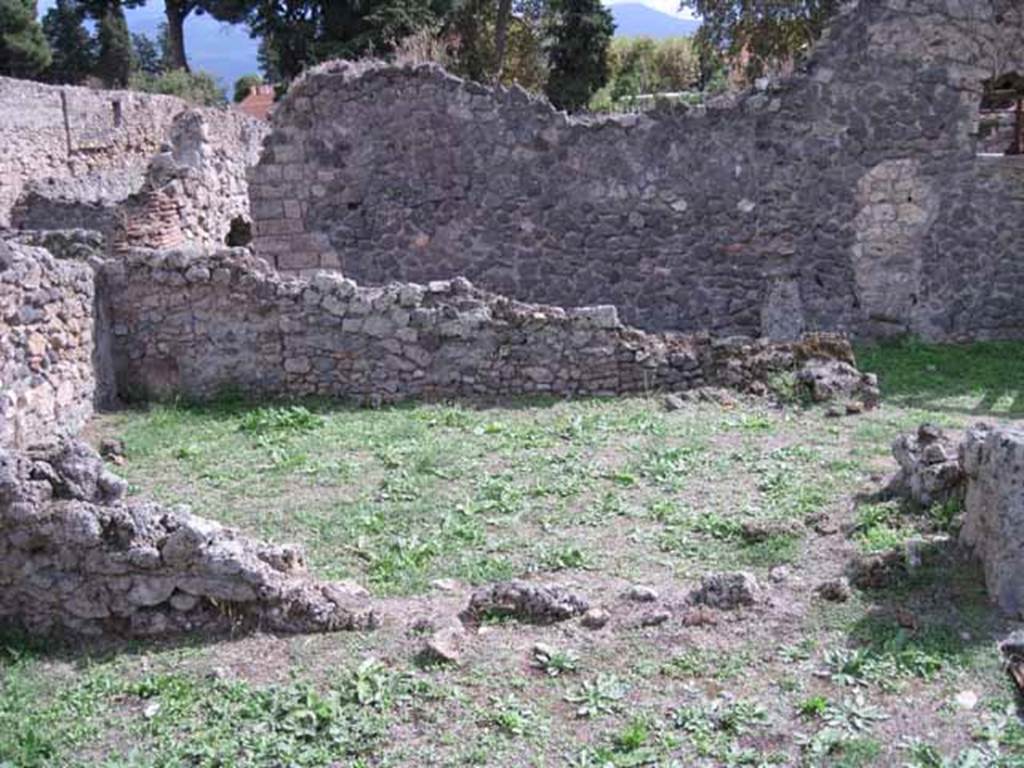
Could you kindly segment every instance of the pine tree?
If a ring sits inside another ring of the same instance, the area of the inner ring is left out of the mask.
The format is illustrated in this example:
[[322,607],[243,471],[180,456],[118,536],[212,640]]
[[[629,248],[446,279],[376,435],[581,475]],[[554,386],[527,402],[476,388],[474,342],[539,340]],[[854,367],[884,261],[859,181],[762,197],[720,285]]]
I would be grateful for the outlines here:
[[33,0],[0,0],[0,75],[5,75],[23,78],[31,78],[37,76],[51,63],[51,53],[42,29],[37,20],[37,3]]
[[57,0],[57,4],[45,14],[43,21],[43,29],[53,54],[52,62],[46,73],[47,81],[63,84],[77,84],[83,82],[94,70],[96,63],[95,42],[83,24],[85,11],[76,0]]
[[119,3],[113,2],[107,8],[99,22],[98,37],[99,50],[96,74],[110,87],[126,87],[132,72],[134,50],[123,9]]
[[586,106],[592,95],[608,82],[610,71],[608,51],[614,32],[615,24],[609,11],[602,6],[601,0],[553,0],[551,19],[548,26],[550,74],[546,88],[547,95],[555,106],[570,111],[576,111]]

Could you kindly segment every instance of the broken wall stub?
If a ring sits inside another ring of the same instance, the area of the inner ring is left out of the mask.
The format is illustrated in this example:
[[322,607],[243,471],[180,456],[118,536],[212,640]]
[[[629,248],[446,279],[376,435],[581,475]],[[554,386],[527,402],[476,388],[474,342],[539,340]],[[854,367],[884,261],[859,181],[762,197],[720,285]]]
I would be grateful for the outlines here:
[[115,251],[134,247],[167,248],[189,243],[195,246],[215,247],[223,245],[235,218],[249,219],[247,171],[258,159],[267,126],[237,112],[191,109],[180,114],[172,124],[168,146],[150,161],[142,188],[117,210],[117,224],[111,235]]
[[318,582],[307,576],[301,549],[256,542],[216,523],[190,514],[185,508],[170,508],[136,499],[122,499],[128,484],[106,471],[99,456],[83,443],[71,441],[49,451],[25,453],[0,446],[0,626],[13,626],[37,635],[65,634],[89,636],[150,637],[192,632],[218,632],[259,629],[281,632],[317,632],[371,628],[375,621],[372,611],[344,585]]
[[94,271],[88,264],[58,260],[41,248],[0,240],[0,445],[22,447],[51,442],[58,436],[75,433],[92,414],[95,385],[94,361]]
[[961,463],[966,479],[965,517],[960,539],[984,564],[987,588],[990,596],[1004,612],[1017,617],[1024,617],[1024,430],[1017,428],[979,426],[968,431],[961,447]]
[[615,307],[601,306],[570,309],[521,303],[477,289],[464,279],[368,288],[326,271],[307,279],[282,276],[241,248],[213,254],[141,251],[107,263],[102,270],[102,305],[112,331],[109,338],[120,395],[129,398],[187,397],[206,400],[228,389],[256,397],[327,396],[370,402],[453,397],[494,398],[520,394],[609,395],[720,385],[763,393],[772,375],[798,369],[806,359],[853,360],[847,340],[822,334],[791,343],[697,335],[647,333],[621,325]]
[[1024,160],[976,156],[982,81],[1001,71],[1024,70],[1023,8],[1005,0],[863,0],[847,8],[800,73],[766,90],[712,101],[707,106],[612,118],[569,118],[519,89],[494,89],[460,80],[435,68],[335,63],[310,72],[294,86],[274,114],[274,131],[250,179],[257,252],[289,274],[333,267],[362,283],[421,282],[463,274],[481,286],[512,297],[556,305],[615,304],[626,322],[651,330],[692,330],[792,337],[806,330],[842,330],[866,337],[914,333],[933,339],[1007,338],[1024,336],[1024,235],[1006,223],[1024,218]]
[[934,505],[963,504],[963,521],[959,542],[983,563],[989,597],[1004,613],[1019,618],[1024,616],[1024,430],[1014,425],[994,426],[979,424],[967,430],[965,435],[952,435],[937,427],[925,423],[912,435],[902,435],[893,443],[893,453],[901,469],[890,481],[888,491],[903,497],[915,506],[926,509]]
[[[0,109],[6,117],[0,124],[0,225],[28,230],[94,229],[111,239],[139,244],[166,246],[184,239],[207,245],[222,244],[236,215],[248,219],[247,167],[256,161],[267,126],[230,109],[195,108],[179,98],[123,91],[103,91],[67,86],[58,87],[0,77]],[[178,170],[171,180],[163,170],[169,161]],[[160,230],[170,230],[172,239],[155,239]]]

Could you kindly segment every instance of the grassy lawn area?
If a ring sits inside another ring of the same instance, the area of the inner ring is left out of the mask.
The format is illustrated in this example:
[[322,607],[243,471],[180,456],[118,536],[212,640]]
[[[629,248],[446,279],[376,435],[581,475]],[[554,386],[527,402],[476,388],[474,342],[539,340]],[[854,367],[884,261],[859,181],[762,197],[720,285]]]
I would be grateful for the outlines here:
[[[1024,729],[1017,720],[1012,687],[1001,670],[994,642],[1015,627],[990,610],[980,571],[955,549],[956,519],[945,509],[912,514],[895,504],[866,501],[896,468],[888,449],[896,435],[928,420],[954,429],[981,420],[1024,420],[1024,344],[992,343],[960,348],[906,344],[860,349],[861,368],[879,373],[884,405],[868,415],[829,420],[822,409],[744,400],[733,408],[701,403],[668,413],[657,396],[609,400],[525,401],[479,410],[465,404],[418,404],[372,411],[327,404],[162,406],[99,416],[89,428],[88,439],[123,438],[128,461],[117,469],[140,495],[180,504],[259,537],[302,544],[318,577],[359,581],[380,601],[383,624],[376,632],[302,637],[257,636],[116,647],[42,646],[14,638],[0,640],[0,767],[65,766],[767,766],[1024,766]],[[472,585],[516,577],[536,578],[576,588],[613,615],[607,627],[594,631],[572,622],[545,627],[502,622],[483,625],[458,667],[425,666],[417,661],[424,627],[463,608]],[[816,597],[816,586],[839,575],[854,554],[898,548],[914,538],[928,541],[922,564],[893,588],[859,592],[841,604]],[[686,620],[686,596],[704,573],[751,570],[769,597],[765,605]],[[660,595],[656,606],[633,603],[622,595],[633,584],[651,585]],[[670,614],[661,624],[650,618],[658,608]]]

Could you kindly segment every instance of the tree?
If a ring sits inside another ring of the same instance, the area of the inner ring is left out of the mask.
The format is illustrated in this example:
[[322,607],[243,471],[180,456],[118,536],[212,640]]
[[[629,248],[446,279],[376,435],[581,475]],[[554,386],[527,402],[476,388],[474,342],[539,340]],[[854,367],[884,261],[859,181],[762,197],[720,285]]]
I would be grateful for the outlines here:
[[100,18],[98,32],[98,41],[99,49],[96,73],[109,87],[126,87],[132,72],[134,54],[131,37],[127,25],[122,6],[117,3],[111,3]]
[[51,61],[51,53],[42,29],[37,20],[37,3],[33,0],[0,0],[0,74],[23,78],[35,77],[48,67]]
[[250,4],[242,0],[165,0],[166,50],[167,67],[171,70],[182,69],[188,72],[189,68],[186,52],[184,27],[188,16],[194,13],[198,15],[208,14],[221,22],[238,23],[244,20],[246,12]]
[[823,32],[829,20],[838,9],[841,0],[681,0],[682,7],[692,9],[704,19],[697,36],[698,45],[706,49],[705,55],[727,54],[732,60],[745,64],[749,76],[758,76],[768,67],[780,64],[805,53]]
[[56,5],[45,13],[42,24],[44,33],[52,51],[52,62],[46,73],[47,80],[54,83],[65,84],[77,84],[83,82],[94,70],[96,63],[95,41],[83,24],[85,10],[77,0],[57,0]]
[[265,74],[273,80],[271,69],[285,81],[294,78],[306,67],[331,58],[356,58],[367,54],[386,55],[403,39],[423,28],[436,25],[444,16],[451,0],[231,0],[233,14],[241,13],[253,35],[262,38],[261,63],[265,64]]
[[700,60],[692,40],[686,37],[675,37],[663,40],[658,43],[655,55],[655,65],[659,90],[663,92],[678,92],[696,89],[700,79]]
[[609,81],[609,62],[608,51],[615,27],[611,14],[598,0],[553,0],[551,7],[551,18],[548,24],[550,74],[545,91],[549,98],[557,107],[573,111],[583,108],[589,101],[592,95]]
[[247,74],[237,79],[234,85],[233,97],[234,103],[241,103],[251,92],[253,88],[263,83],[263,78],[257,74]]
[[618,101],[643,94],[655,93],[662,90],[659,80],[657,65],[658,44],[650,37],[636,37],[634,38],[616,38],[611,45],[610,60],[611,98]]
[[157,76],[166,70],[166,61],[160,43],[141,33],[131,35],[132,41],[134,58],[133,63],[133,70],[144,74]]

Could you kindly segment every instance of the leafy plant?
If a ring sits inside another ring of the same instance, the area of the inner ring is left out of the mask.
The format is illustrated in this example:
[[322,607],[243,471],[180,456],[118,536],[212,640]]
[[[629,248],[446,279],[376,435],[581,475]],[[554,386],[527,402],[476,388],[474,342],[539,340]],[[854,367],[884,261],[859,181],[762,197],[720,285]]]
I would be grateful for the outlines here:
[[534,662],[537,667],[543,670],[549,677],[556,677],[577,672],[579,665],[579,656],[571,650],[560,650],[539,644],[534,648]]
[[300,405],[289,406],[270,406],[256,408],[244,414],[239,423],[239,429],[243,432],[256,436],[271,434],[311,432],[323,426],[323,418]]
[[620,703],[625,696],[626,689],[622,682],[613,675],[599,674],[595,679],[583,682],[577,689],[565,695],[565,701],[577,705],[576,713],[578,717],[589,718],[604,714],[612,714],[619,709]]

